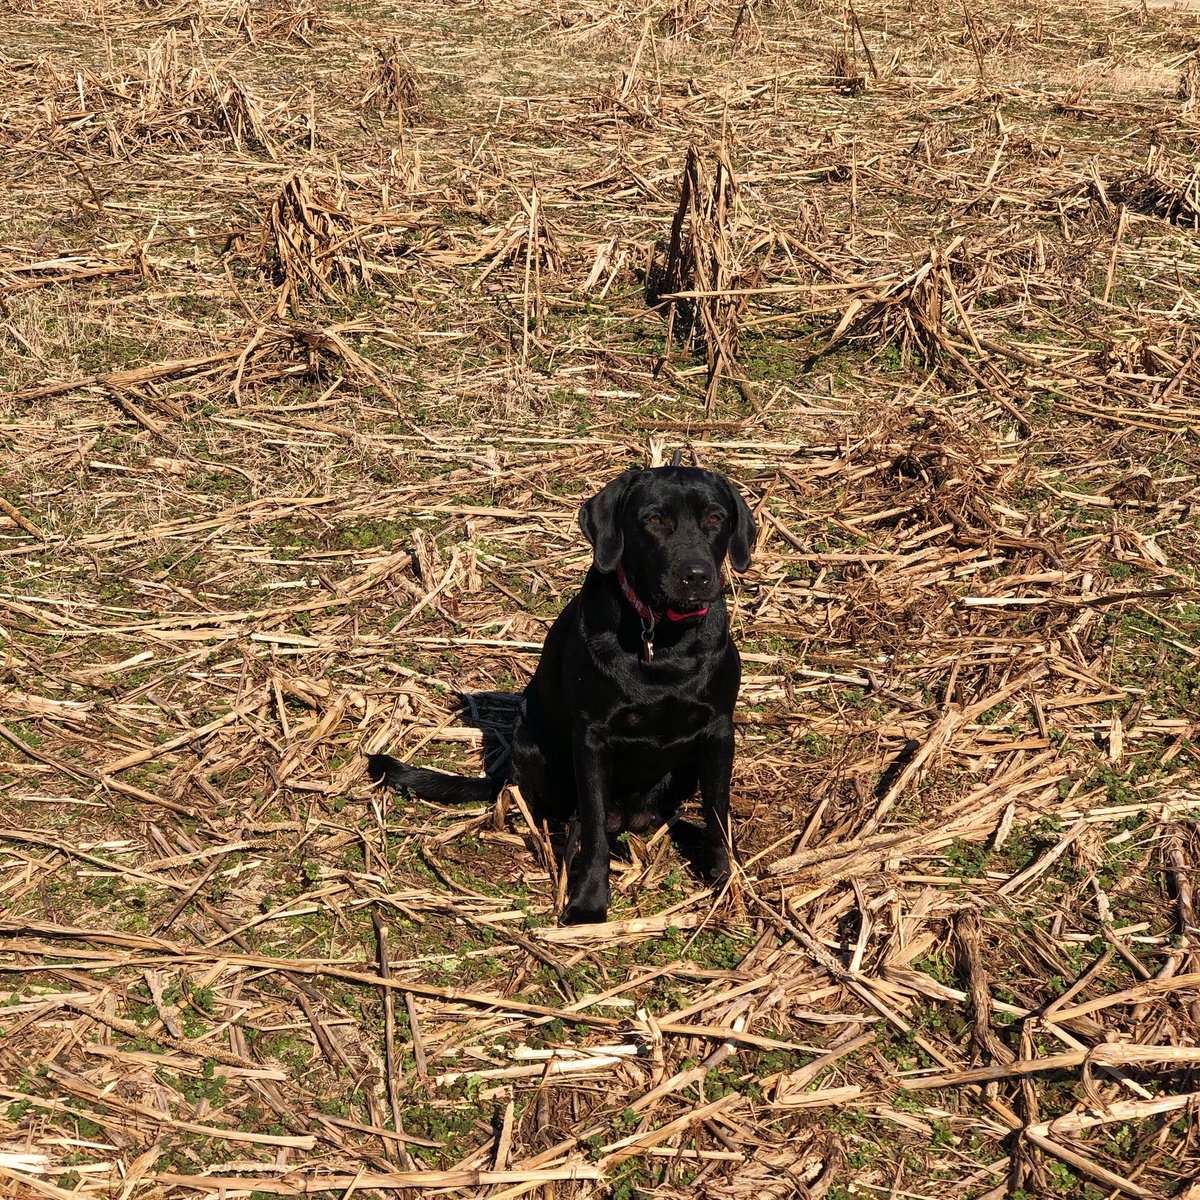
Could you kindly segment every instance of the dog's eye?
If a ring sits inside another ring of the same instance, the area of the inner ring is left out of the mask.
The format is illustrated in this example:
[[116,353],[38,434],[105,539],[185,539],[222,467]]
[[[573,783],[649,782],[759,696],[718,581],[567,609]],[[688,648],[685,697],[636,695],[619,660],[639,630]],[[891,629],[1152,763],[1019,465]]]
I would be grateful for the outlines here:
[[714,512],[708,515],[706,519],[706,523],[709,528],[718,528],[723,522],[724,518],[723,514]]
[[664,522],[662,516],[658,514],[650,514],[645,519],[646,525],[654,528],[661,527]]

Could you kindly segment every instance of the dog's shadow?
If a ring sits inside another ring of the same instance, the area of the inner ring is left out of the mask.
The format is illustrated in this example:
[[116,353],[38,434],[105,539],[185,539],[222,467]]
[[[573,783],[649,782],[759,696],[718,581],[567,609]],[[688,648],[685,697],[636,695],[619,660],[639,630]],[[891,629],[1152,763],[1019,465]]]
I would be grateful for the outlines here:
[[[484,773],[493,777],[507,772],[512,736],[520,712],[521,692],[484,691],[472,693],[459,693],[460,704],[459,715],[462,723],[479,729],[482,735]],[[668,834],[676,850],[694,876],[704,880],[705,846],[705,830],[701,824],[677,814],[668,822]],[[548,831],[557,870],[569,864],[574,853],[576,824],[549,820]],[[630,861],[630,852],[624,838],[610,837],[610,853],[620,861]]]
[[494,691],[459,693],[459,714],[462,724],[479,729],[482,735],[483,768],[490,778],[506,772],[511,752],[511,739],[520,711],[521,693]]

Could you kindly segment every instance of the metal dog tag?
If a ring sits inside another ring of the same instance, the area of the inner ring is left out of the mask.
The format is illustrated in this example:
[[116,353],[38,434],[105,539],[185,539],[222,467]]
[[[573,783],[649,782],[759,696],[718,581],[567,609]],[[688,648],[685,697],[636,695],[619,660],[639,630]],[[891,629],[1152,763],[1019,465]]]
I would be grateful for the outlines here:
[[642,617],[641,648],[639,658],[644,665],[653,661],[654,654],[653,641],[655,630],[655,620]]
[[652,631],[644,631],[642,635],[640,659],[645,664],[652,662],[654,654],[652,635]]

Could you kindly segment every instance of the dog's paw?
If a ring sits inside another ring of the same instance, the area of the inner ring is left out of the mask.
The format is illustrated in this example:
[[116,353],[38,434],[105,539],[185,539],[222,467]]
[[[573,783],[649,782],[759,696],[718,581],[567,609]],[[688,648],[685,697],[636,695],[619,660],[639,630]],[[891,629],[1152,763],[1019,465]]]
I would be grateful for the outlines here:
[[571,904],[566,908],[560,918],[559,925],[568,926],[605,923],[607,917],[607,910],[603,908],[582,906]]
[[710,849],[703,873],[704,879],[715,887],[719,887],[728,881],[730,873],[730,861],[726,848],[723,846]]
[[607,918],[608,898],[588,898],[580,897],[571,900],[561,915],[559,923],[564,926],[604,923]]

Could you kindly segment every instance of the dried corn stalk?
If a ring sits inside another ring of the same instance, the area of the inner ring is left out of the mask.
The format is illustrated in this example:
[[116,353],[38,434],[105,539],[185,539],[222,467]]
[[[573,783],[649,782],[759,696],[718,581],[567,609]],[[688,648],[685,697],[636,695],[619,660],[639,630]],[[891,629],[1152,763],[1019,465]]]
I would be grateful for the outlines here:
[[711,414],[720,380],[729,377],[739,352],[738,332],[746,301],[735,289],[739,281],[733,238],[738,223],[737,184],[724,147],[718,149],[716,166],[710,181],[702,166],[699,152],[694,146],[689,149],[680,186],[680,193],[663,264],[653,262],[646,281],[650,303],[668,303],[668,325],[664,359],[669,359],[676,336],[688,347],[703,346],[707,364],[706,409]]

